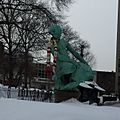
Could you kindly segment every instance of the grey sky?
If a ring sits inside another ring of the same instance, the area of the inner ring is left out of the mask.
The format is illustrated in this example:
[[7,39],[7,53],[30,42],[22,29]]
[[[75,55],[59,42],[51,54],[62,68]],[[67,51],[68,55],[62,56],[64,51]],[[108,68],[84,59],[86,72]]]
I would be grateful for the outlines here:
[[72,5],[71,6],[69,12],[67,12],[69,24],[79,33],[80,33],[81,38],[88,41],[91,45],[91,50],[94,55],[95,55],[97,61],[96,68],[94,68],[98,70],[111,71],[115,71],[115,65],[116,47],[116,40],[117,22],[117,0],[74,0],[77,2]]

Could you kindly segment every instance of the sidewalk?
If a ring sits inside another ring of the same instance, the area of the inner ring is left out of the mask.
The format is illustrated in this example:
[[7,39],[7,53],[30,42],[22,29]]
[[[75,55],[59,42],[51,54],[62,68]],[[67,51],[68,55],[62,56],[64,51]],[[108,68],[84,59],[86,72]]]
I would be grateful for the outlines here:
[[105,102],[103,106],[107,106],[116,107],[120,107],[120,101],[115,101],[117,102],[114,101],[110,101],[112,102]]

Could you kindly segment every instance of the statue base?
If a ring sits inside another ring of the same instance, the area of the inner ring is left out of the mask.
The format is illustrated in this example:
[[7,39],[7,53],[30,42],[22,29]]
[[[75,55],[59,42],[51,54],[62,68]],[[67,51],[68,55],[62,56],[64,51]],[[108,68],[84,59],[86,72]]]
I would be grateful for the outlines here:
[[79,99],[80,95],[80,91],[77,89],[75,90],[55,90],[55,102],[57,103],[67,100],[71,98],[74,98]]

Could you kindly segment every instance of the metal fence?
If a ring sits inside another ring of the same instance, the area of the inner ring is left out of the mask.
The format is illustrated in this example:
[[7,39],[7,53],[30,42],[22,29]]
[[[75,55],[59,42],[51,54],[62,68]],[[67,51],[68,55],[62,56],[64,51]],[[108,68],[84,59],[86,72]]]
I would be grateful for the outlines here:
[[0,97],[7,98],[13,98],[23,100],[37,101],[46,102],[54,102],[54,95],[53,91],[48,90],[47,92],[47,90],[43,90],[32,88],[28,89],[22,88],[11,88],[3,87],[1,88],[0,89]]

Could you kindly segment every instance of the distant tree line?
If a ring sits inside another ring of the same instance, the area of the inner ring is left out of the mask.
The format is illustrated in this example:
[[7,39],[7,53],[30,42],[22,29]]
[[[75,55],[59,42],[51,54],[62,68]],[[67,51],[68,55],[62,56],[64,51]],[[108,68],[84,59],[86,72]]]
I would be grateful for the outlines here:
[[13,86],[12,85],[12,81],[17,80],[19,85],[20,80],[24,77],[24,83],[26,88],[27,86],[27,79],[32,77],[32,73],[34,72],[34,68],[30,62],[31,52],[32,54],[35,50],[36,51],[42,50],[46,48],[46,44],[48,40],[49,33],[48,32],[48,27],[53,23],[57,23],[62,25],[64,34],[69,41],[74,41],[74,45],[75,49],[79,51],[82,56],[86,58],[86,61],[88,58],[88,62],[91,63],[94,61],[94,57],[90,52],[88,48],[89,48],[89,44],[80,39],[80,38],[77,32],[73,31],[72,29],[65,20],[65,15],[63,15],[63,11],[68,8],[68,7],[72,2],[73,4],[73,0],[48,0],[50,1],[44,0],[1,0],[0,3],[0,41],[3,45],[5,50],[4,55],[2,55],[0,62],[0,73],[3,77],[9,81],[9,87]]

